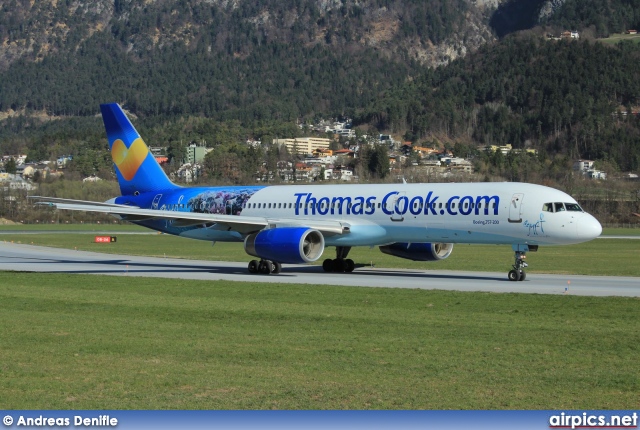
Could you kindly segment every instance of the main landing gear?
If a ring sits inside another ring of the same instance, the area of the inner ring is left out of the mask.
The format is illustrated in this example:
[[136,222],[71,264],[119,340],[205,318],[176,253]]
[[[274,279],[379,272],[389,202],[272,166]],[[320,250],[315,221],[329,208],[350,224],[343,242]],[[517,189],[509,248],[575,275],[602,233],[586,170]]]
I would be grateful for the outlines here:
[[524,281],[526,278],[526,273],[523,269],[529,266],[524,260],[526,259],[526,253],[523,251],[515,251],[515,262],[513,266],[513,270],[508,272],[508,279],[511,281]]
[[264,274],[277,274],[281,272],[282,267],[280,263],[269,260],[263,259],[259,261],[255,260],[251,260],[248,265],[248,271],[253,274],[257,273]]
[[336,249],[336,259],[325,259],[322,266],[325,272],[350,273],[355,269],[355,264],[353,260],[346,258],[351,248],[352,247],[348,247],[338,246]]

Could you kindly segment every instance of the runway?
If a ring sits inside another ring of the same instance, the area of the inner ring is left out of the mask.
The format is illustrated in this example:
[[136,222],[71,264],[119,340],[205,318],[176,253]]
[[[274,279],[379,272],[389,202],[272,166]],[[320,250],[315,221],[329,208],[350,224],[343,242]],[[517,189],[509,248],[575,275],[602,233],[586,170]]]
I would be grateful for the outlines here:
[[501,293],[526,293],[595,296],[617,296],[640,297],[640,278],[628,277],[608,277],[569,275],[528,274],[524,282],[509,282],[505,273],[428,270],[412,270],[359,267],[351,274],[325,273],[320,266],[284,265],[280,275],[268,275],[248,274],[246,263],[204,261],[105,254],[11,243],[0,242],[0,271],[11,271],[78,274],[95,274],[131,277],[155,277],[191,280],[215,280],[322,285],[394,288],[431,289],[459,291],[479,291]]

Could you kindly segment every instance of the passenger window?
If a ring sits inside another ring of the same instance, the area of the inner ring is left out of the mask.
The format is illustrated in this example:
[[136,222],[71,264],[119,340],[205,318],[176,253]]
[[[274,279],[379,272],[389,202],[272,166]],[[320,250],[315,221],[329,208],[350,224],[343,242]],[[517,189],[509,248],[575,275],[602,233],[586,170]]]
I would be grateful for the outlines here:
[[551,203],[544,203],[543,206],[542,210],[548,212],[553,212],[553,204]]
[[563,203],[557,203],[557,202],[553,205],[555,205],[555,212],[560,212],[565,210],[564,205]]

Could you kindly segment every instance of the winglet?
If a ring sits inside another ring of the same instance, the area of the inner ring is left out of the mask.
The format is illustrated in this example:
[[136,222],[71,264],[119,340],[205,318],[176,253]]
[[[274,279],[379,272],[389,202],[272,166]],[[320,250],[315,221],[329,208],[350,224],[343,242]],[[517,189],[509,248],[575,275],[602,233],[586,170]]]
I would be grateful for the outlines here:
[[117,103],[109,103],[100,106],[115,169],[122,195],[127,195],[180,188],[171,182],[155,159],[153,155],[123,111]]

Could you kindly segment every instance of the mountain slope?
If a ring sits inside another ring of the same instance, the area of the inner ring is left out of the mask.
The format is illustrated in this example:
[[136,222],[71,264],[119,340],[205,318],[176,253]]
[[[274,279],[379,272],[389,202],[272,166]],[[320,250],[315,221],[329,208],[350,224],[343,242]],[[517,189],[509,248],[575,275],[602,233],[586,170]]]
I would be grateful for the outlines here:
[[444,135],[451,140],[499,145],[512,144],[515,148],[533,147],[552,154],[560,152],[593,159],[609,159],[626,172],[640,168],[640,115],[620,116],[617,112],[639,111],[640,101],[640,47],[629,43],[613,47],[586,41],[549,41],[532,37],[509,37],[497,45],[484,47],[474,54],[433,71],[427,71],[419,78],[377,101],[360,120],[376,122],[380,127],[401,131],[408,130],[406,137],[415,140]]
[[629,29],[636,29],[640,27],[640,0],[507,0],[499,4],[491,18],[490,25],[499,37],[503,37],[514,32],[533,28],[540,25],[554,27],[557,31],[566,30],[587,30],[595,37],[606,37],[613,33],[621,33]]
[[44,110],[52,115],[93,115],[100,100],[120,101],[142,114],[194,114],[246,120],[254,118],[291,118],[322,112],[339,112],[365,105],[385,90],[409,78],[425,65],[443,64],[493,39],[482,14],[469,0],[262,0],[184,0],[180,1],[106,0],[46,0],[35,2],[12,0],[0,2],[0,68],[0,111]]

